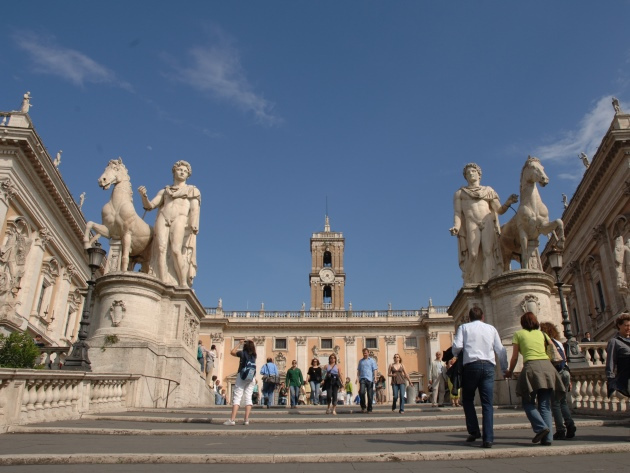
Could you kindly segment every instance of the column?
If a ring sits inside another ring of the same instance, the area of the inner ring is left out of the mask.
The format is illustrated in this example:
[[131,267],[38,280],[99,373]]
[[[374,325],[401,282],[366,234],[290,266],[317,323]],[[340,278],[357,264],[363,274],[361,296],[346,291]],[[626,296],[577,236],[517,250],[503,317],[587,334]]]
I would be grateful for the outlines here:
[[41,271],[45,247],[51,238],[51,234],[46,228],[42,228],[39,232],[29,252],[21,285],[23,288],[19,295],[20,309],[22,316],[28,320],[33,306],[34,300],[39,290],[38,283]]

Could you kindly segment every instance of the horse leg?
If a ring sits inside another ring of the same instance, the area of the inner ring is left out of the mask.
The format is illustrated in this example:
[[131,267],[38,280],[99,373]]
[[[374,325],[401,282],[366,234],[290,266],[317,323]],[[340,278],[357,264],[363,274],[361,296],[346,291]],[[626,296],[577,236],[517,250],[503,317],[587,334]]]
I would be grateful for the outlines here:
[[[86,232],[84,236],[84,248],[87,249],[93,246],[100,236],[110,239],[110,234],[108,228],[102,224],[98,224],[94,222],[89,222],[86,226]],[[96,232],[95,236],[90,239],[89,237],[91,229],[94,229]]]
[[521,269],[528,269],[529,265],[528,244],[528,240],[527,233],[521,229],[519,232],[519,238],[521,249]]
[[564,227],[563,223],[561,219],[556,219],[558,220],[541,225],[538,229],[541,234],[546,234],[553,233],[556,237],[556,245],[559,249],[563,249],[564,245],[565,238],[564,231]]
[[122,245],[121,252],[121,267],[120,265],[122,271],[130,271],[129,265],[131,246],[131,242],[132,236],[130,231],[126,231],[123,236],[121,240]]

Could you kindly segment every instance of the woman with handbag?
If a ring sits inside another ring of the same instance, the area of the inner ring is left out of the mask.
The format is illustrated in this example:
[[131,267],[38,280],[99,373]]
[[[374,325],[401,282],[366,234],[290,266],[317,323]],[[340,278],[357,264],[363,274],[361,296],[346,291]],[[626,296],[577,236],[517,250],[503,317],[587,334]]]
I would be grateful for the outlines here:
[[[329,414],[337,415],[336,409],[339,389],[342,385],[341,381],[342,375],[337,364],[337,358],[335,354],[331,354],[329,357],[329,362],[324,368],[326,373],[323,385],[323,389],[325,389],[327,394],[327,409],[326,413]],[[332,411],[331,408],[331,403],[332,405]]]
[[622,313],[615,319],[615,324],[618,331],[617,335],[608,342],[607,349],[606,371],[607,379],[608,397],[611,397],[614,391],[617,391],[626,397],[630,397],[630,388],[629,384],[630,378],[630,313]]
[[396,410],[397,399],[400,398],[399,407],[399,413],[404,414],[406,385],[405,380],[407,380],[411,385],[411,381],[406,371],[399,354],[395,354],[393,357],[393,362],[388,369],[388,376],[391,377],[391,383],[393,391],[393,396],[392,413]]
[[265,365],[261,369],[260,374],[262,375],[263,383],[262,389],[263,397],[263,403],[269,408],[273,405],[274,397],[274,393],[276,385],[280,378],[277,366],[273,362],[272,358],[268,357]]
[[522,328],[514,334],[512,347],[513,351],[508,370],[504,374],[506,378],[511,378],[518,359],[519,353],[523,355],[523,367],[518,379],[515,393],[522,398],[522,405],[535,433],[532,442],[544,445],[551,445],[553,432],[553,422],[551,410],[552,396],[561,397],[565,395],[565,388],[559,375],[552,363],[547,352],[547,347],[550,342],[545,334],[539,330],[539,324],[535,315],[528,311],[522,316],[520,321]]
[[311,403],[314,405],[319,405],[320,391],[321,384],[322,380],[322,371],[319,360],[316,358],[312,358],[311,365],[307,373],[307,381],[309,382],[311,389]]
[[[239,367],[235,385],[233,392],[231,418],[224,422],[224,425],[235,426],[235,419],[241,403],[241,399],[245,396],[245,408],[244,425],[249,425],[249,416],[253,405],[252,396],[255,382],[254,378],[256,371],[255,367],[256,355],[255,343],[251,340],[240,340],[240,343],[233,348],[230,353],[233,356],[240,358]],[[251,372],[253,365],[253,373]]]

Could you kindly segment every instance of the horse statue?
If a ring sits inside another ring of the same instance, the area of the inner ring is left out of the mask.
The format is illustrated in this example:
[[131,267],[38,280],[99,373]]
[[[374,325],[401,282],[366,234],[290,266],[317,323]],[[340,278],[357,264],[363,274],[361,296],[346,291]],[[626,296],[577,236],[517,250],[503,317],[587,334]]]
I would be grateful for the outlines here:
[[520,181],[520,204],[516,213],[506,224],[501,227],[501,234],[500,238],[504,272],[510,270],[510,261],[514,259],[520,261],[522,269],[541,269],[540,257],[537,252],[539,244],[539,235],[553,233],[557,240],[556,247],[563,249],[565,238],[563,221],[559,219],[550,222],[548,210],[541,199],[536,184],[540,184],[543,187],[547,185],[549,180],[539,159],[529,156],[522,169]]
[[[133,202],[133,195],[131,183],[127,170],[120,157],[116,160],[110,160],[102,175],[98,180],[99,186],[105,190],[109,189],[113,184],[111,199],[102,209],[102,225],[91,221],[87,222],[83,240],[85,248],[89,248],[101,236],[110,239],[118,239],[122,242],[120,268],[124,271],[132,271],[136,263],[142,263],[141,272],[148,272],[148,268],[153,230],[136,212]],[[96,233],[91,239],[90,235],[93,228]]]

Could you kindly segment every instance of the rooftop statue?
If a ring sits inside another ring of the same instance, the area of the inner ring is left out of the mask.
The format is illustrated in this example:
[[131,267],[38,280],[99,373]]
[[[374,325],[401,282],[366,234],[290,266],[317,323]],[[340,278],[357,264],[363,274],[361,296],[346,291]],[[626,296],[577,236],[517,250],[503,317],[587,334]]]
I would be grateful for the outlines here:
[[458,248],[459,262],[465,284],[478,284],[502,273],[503,267],[501,257],[499,242],[500,229],[498,217],[506,212],[510,205],[518,201],[518,195],[512,194],[502,206],[498,195],[490,186],[481,186],[480,181],[482,173],[481,169],[476,163],[468,163],[463,170],[463,174],[469,185],[460,188],[454,195],[454,224],[450,231],[451,235],[458,237]]
[[588,158],[588,156],[583,152],[581,152],[578,156],[579,158],[582,162],[584,166],[588,169],[590,165]]
[[529,156],[522,169],[520,184],[520,196],[521,200],[516,215],[502,227],[501,242],[503,257],[503,271],[510,270],[510,261],[514,259],[520,261],[522,269],[531,269],[542,270],[538,248],[540,235],[552,233],[556,236],[556,244],[558,248],[563,249],[565,239],[563,221],[559,219],[550,222],[548,210],[542,201],[536,185],[546,186],[549,180],[539,159]]
[[32,97],[30,96],[30,92],[26,92],[28,93],[24,94],[21,106],[21,110],[20,111],[24,113],[28,113],[30,108],[32,105],[30,104],[30,100]]
[[192,169],[189,163],[185,161],[177,161],[172,168],[173,178],[173,184],[161,189],[154,199],[150,201],[147,196],[147,192],[145,186],[140,186],[138,190],[141,195],[144,209],[148,211],[158,208],[154,231],[154,239],[150,269],[150,273],[155,275],[164,283],[187,287],[192,285],[193,280],[196,275],[197,264],[196,259],[196,238],[199,228],[199,218],[201,195],[197,187],[185,183],[192,174]]
[[[87,222],[83,240],[85,248],[90,248],[95,241],[101,236],[111,239],[117,239],[121,241],[121,271],[131,271],[136,263],[142,263],[142,272],[148,272],[148,263],[152,230],[150,226],[141,218],[137,215],[133,202],[133,193],[128,172],[120,157],[116,160],[110,160],[104,172],[98,180],[99,186],[105,190],[109,189],[113,184],[111,199],[102,209],[102,225],[91,221]],[[96,234],[90,239],[91,230],[95,230]]]
[[619,114],[623,113],[620,106],[618,99],[614,97],[612,97],[612,103],[615,113],[615,114]]
[[56,155],[55,159],[53,160],[53,164],[55,168],[58,168],[61,162],[61,155],[63,151],[61,150],[59,150]]

